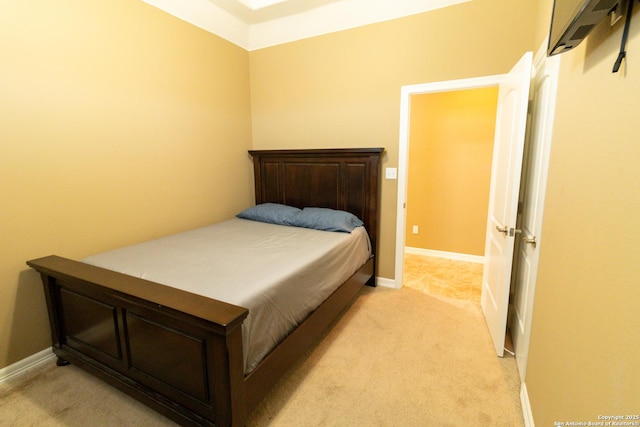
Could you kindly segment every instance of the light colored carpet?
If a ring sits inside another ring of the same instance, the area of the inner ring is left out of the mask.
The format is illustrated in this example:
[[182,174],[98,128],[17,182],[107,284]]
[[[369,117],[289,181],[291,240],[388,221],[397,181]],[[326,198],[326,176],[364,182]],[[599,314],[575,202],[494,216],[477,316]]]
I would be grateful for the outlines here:
[[91,376],[75,366],[57,367],[54,358],[22,375],[0,385],[0,426],[23,427],[41,426],[45,427],[64,426],[74,427],[105,426],[175,426],[176,424],[103,382]]
[[[515,359],[496,357],[478,304],[462,301],[453,303],[410,289],[365,288],[353,305],[337,322],[316,348],[299,361],[250,416],[248,426],[522,426],[523,422],[519,396],[519,382]],[[0,425],[19,426],[76,426],[173,425],[169,421],[117,391],[72,366],[58,368],[51,362],[0,386]]]

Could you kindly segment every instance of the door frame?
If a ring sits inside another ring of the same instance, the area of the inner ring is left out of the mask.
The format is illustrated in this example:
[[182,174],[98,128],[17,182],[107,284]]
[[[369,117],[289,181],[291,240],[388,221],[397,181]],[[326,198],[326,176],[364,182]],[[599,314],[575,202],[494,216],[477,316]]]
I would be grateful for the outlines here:
[[418,95],[443,92],[449,92],[499,86],[505,77],[505,74],[489,76],[411,85],[401,86],[400,125],[398,171],[397,218],[396,224],[395,287],[401,289],[403,280],[403,271],[405,240],[407,187],[408,183],[408,162],[410,129],[411,95]]

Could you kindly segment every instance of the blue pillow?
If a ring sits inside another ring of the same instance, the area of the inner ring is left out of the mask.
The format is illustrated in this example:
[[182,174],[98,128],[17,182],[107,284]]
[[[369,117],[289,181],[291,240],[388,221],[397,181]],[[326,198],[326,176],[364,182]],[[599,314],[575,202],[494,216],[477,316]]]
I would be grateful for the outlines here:
[[273,203],[263,203],[247,209],[235,215],[239,218],[281,225],[289,225],[288,222],[290,218],[300,212],[300,209],[290,206]]
[[335,210],[327,208],[317,208],[307,207],[291,217],[288,221],[289,225],[326,231],[346,232],[349,233],[356,227],[363,226],[363,222],[354,215],[348,212],[339,210]]

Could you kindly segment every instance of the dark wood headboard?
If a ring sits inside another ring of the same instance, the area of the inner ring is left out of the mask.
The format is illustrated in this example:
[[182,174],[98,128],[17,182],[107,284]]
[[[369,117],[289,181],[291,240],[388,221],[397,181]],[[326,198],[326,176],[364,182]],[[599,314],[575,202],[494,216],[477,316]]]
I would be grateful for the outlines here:
[[271,202],[298,207],[323,207],[351,212],[363,221],[371,240],[373,253],[376,253],[378,229],[379,183],[380,158],[384,148],[357,148],[350,149],[253,150],[249,152],[253,158],[254,164],[255,192],[256,204]]

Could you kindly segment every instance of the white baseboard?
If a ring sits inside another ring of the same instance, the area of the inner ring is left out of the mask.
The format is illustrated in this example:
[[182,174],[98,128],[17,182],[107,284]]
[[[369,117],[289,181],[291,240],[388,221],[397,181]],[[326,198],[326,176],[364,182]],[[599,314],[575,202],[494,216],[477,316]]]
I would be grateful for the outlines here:
[[376,283],[377,285],[382,287],[389,288],[398,289],[398,286],[396,285],[396,281],[393,279],[379,277],[376,278]]
[[484,263],[485,259],[484,256],[466,254],[433,250],[420,248],[410,247],[405,247],[405,253],[419,255],[441,258],[449,259],[458,261],[478,263]]
[[55,355],[50,347],[40,352],[30,356],[4,368],[0,369],[0,384],[13,378],[25,373],[30,370],[56,356]]
[[521,386],[520,397],[525,427],[535,427],[534,421],[529,399],[527,390],[526,383],[522,383]]

